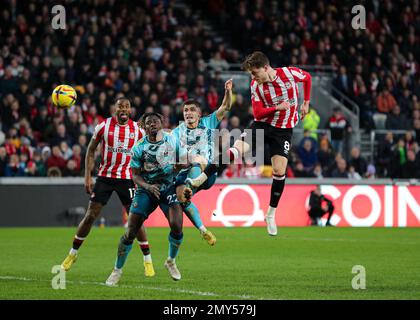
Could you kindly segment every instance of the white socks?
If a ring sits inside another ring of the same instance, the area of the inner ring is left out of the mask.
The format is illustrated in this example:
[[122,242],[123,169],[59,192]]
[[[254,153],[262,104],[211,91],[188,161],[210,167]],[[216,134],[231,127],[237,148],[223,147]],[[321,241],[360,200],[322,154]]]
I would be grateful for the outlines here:
[[240,155],[238,149],[234,147],[231,148],[229,148],[229,150],[230,154],[229,152],[230,161],[234,161],[238,160],[238,159]]
[[201,233],[205,233],[207,230],[205,226],[204,225],[200,227],[199,230]]
[[147,254],[149,255],[144,255],[144,262],[151,263],[152,261],[151,254]]
[[270,206],[269,207],[266,214],[267,217],[274,217],[276,212],[276,208],[274,208]]
[[202,185],[208,178],[206,174],[203,172],[196,178],[191,180],[192,182],[192,186],[197,188],[198,187]]

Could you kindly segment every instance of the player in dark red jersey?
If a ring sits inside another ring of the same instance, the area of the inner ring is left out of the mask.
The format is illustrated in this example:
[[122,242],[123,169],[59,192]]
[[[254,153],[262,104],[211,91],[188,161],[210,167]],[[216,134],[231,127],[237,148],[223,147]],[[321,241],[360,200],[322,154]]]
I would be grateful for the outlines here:
[[[135,186],[132,180],[132,173],[130,165],[131,155],[131,150],[135,143],[143,137],[143,133],[139,128],[137,124],[129,118],[131,107],[130,101],[125,98],[119,98],[116,102],[116,107],[115,116],[108,118],[96,126],[94,134],[89,144],[85,160],[85,188],[87,193],[91,195],[89,205],[85,216],[79,225],[70,252],[62,264],[62,268],[67,271],[77,259],[78,254],[78,250],[88,235],[94,222],[100,214],[102,209],[106,204],[114,191],[116,192],[119,197],[122,204],[128,212],[134,195]],[[151,276],[155,275],[145,229],[143,226],[137,236],[139,244],[144,256],[145,276]],[[102,148],[102,157],[97,179],[94,188],[91,173],[94,168],[94,158],[95,150],[101,142]]]
[[[265,217],[268,233],[273,236],[277,234],[277,227],[275,219],[275,212],[284,189],[285,181],[285,176],[290,148],[293,128],[299,122],[298,107],[298,83],[302,81],[304,90],[304,101],[300,108],[302,120],[308,112],[310,99],[311,83],[311,76],[307,72],[295,67],[272,68],[267,57],[261,52],[257,51],[247,56],[242,67],[251,74],[251,99],[254,117],[254,121],[250,128],[254,137],[258,129],[264,130],[264,138],[270,147],[270,153],[273,171],[273,177],[269,207]],[[250,150],[250,145],[241,139],[235,142],[234,147],[228,150],[231,162],[239,159]],[[217,165],[207,166],[205,171],[195,179],[187,179],[187,184],[196,188],[206,181],[217,169]],[[255,155],[256,144],[252,143],[252,150]],[[247,135],[243,133],[243,138]]]

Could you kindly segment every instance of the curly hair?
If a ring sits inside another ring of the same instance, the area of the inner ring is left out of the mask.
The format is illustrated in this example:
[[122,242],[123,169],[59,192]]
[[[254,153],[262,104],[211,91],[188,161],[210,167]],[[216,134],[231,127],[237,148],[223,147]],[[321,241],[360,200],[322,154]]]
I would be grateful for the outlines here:
[[154,116],[158,117],[162,123],[163,121],[163,115],[157,112],[150,112],[142,115],[138,122],[140,128],[145,129],[145,122],[147,118],[147,117]]

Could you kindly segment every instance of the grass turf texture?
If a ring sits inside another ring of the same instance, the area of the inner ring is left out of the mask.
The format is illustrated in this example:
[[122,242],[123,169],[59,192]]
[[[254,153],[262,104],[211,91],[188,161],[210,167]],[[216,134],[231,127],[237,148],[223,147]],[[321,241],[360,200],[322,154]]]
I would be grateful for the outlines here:
[[[156,274],[154,278],[146,278],[143,273],[142,254],[135,241],[127,261],[119,287],[110,288],[103,285],[113,267],[119,238],[123,232],[123,228],[94,228],[80,250],[78,260],[66,275],[67,285],[65,290],[55,290],[51,288],[52,267],[62,262],[69,250],[75,228],[0,228],[0,299],[210,299],[214,300],[223,299],[239,300],[244,299],[420,299],[420,235],[418,229],[338,228],[280,228],[278,237],[268,237],[265,228],[211,228],[218,240],[215,246],[211,247],[201,239],[197,230],[190,228],[184,230],[184,239],[177,262],[183,278],[178,283],[172,280],[163,265],[168,249],[168,228],[149,228],[148,232]],[[366,290],[352,290],[353,265],[363,265],[366,269]]]

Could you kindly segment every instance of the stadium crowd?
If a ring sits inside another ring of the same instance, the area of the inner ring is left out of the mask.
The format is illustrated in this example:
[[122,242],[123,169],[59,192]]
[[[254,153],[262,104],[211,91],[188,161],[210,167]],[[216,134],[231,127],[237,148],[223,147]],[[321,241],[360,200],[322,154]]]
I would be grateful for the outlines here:
[[[67,23],[65,30],[52,30],[51,23],[53,1],[23,1],[7,0],[0,13],[0,176],[79,176],[83,174],[85,152],[95,126],[111,114],[113,101],[119,96],[127,96],[132,102],[132,117],[137,120],[142,113],[153,110],[164,114],[166,128],[174,128],[182,118],[181,102],[192,96],[202,103],[204,115],[216,110],[223,96],[223,81],[220,72],[229,69],[229,63],[238,63],[250,51],[258,48],[268,54],[273,66],[290,65],[331,65],[336,69],[335,86],[360,106],[361,124],[367,130],[374,129],[373,113],[387,114],[386,129],[415,130],[415,138],[408,133],[403,137],[388,135],[379,142],[377,161],[369,165],[354,147],[348,159],[343,159],[340,142],[343,132],[351,133],[352,128],[335,111],[325,126],[332,131],[331,142],[325,137],[307,132],[292,154],[288,176],[295,176],[368,178],[378,176],[401,178],[420,178],[420,109],[419,44],[420,22],[419,1],[363,1],[368,15],[366,30],[351,29],[351,5],[346,1],[300,1],[190,1],[187,7],[176,7],[174,1],[143,1],[141,6],[135,2],[107,0],[71,2],[66,13]],[[247,98],[237,93],[229,118],[222,122],[222,128],[245,128],[252,120],[252,109]],[[62,83],[74,85],[79,95],[77,105],[70,110],[60,111],[52,106],[50,95],[55,86]],[[192,14],[191,8],[206,4],[215,28],[227,41],[222,43],[215,41],[204,26],[204,21]],[[240,176],[257,177],[265,174],[248,164],[238,167],[227,167],[223,173],[225,177]],[[316,109],[309,118],[316,121]]]

